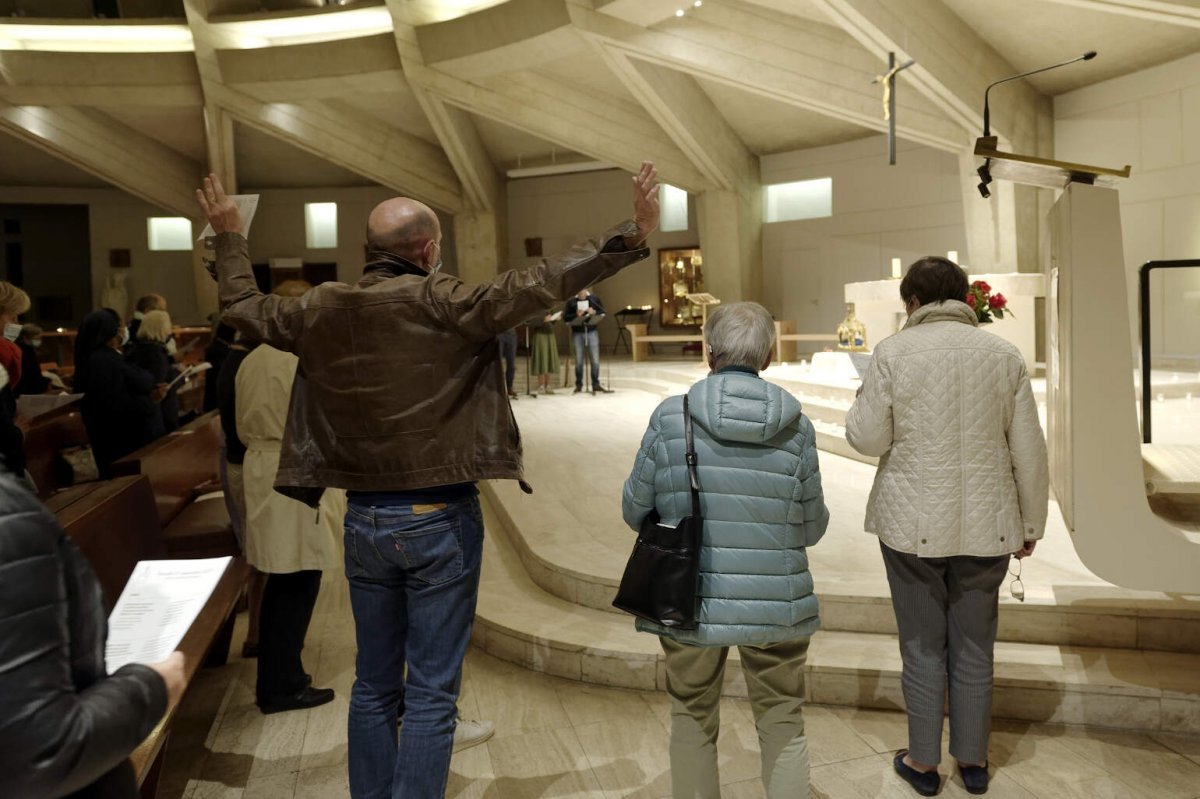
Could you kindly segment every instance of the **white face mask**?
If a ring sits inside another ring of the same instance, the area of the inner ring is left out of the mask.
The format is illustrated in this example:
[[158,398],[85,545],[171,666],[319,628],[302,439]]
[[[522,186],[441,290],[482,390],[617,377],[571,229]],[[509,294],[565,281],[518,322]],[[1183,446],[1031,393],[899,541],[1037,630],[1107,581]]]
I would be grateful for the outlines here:
[[31,346],[32,346],[36,349],[41,347],[43,343],[41,339],[36,339],[31,342]]
[[9,323],[4,326],[3,337],[10,342],[15,342],[20,335],[23,326],[19,324]]
[[121,346],[123,347],[128,343],[130,339],[130,335],[127,327],[123,328],[122,329]]
[[168,339],[165,346],[168,354],[174,356],[177,351],[177,346],[174,337]]

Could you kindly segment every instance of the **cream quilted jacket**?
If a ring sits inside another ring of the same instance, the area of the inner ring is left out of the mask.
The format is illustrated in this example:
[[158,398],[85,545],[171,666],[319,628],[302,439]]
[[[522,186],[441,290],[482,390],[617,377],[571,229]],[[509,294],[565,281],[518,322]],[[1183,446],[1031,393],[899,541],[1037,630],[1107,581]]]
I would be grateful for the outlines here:
[[1005,555],[1022,547],[1024,541],[1042,538],[1048,511],[1048,469],[1046,445],[1025,364],[1020,352],[1006,341],[977,327],[974,311],[963,302],[951,301],[923,306],[915,312],[901,332],[881,342],[875,350],[860,395],[847,415],[846,439],[859,452],[881,458],[867,508],[865,528],[892,549],[925,557]]

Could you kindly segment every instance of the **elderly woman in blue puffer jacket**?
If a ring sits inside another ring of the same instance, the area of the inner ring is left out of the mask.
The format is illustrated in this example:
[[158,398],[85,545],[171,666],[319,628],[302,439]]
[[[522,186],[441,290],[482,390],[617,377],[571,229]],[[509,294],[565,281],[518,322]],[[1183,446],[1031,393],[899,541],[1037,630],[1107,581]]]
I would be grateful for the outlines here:
[[[803,667],[811,637],[819,627],[818,607],[805,549],[822,538],[830,517],[823,501],[814,428],[794,396],[757,375],[770,364],[775,332],[771,315],[759,304],[746,302],[719,306],[708,318],[706,329],[711,374],[689,390],[704,523],[698,628],[690,631],[667,629],[638,619],[638,629],[659,635],[665,654],[672,718],[670,754],[674,798],[720,796],[716,749],[721,685],[729,646],[738,646],[760,740],[764,788],[769,798],[809,796],[809,758],[801,708],[804,690]],[[624,520],[635,530],[655,508],[665,523],[674,523],[690,512],[690,500],[682,397],[671,397],[654,411],[623,493]]]

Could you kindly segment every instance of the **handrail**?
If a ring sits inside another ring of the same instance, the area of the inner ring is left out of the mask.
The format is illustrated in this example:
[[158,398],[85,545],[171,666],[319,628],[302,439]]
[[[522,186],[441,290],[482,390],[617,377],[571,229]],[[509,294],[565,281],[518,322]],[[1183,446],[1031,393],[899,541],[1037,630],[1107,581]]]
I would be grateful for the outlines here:
[[1195,268],[1200,266],[1200,259],[1185,259],[1181,260],[1155,260],[1144,263],[1139,270],[1139,294],[1141,333],[1142,423],[1143,443],[1152,443],[1151,414],[1152,407],[1151,364],[1150,289],[1150,272],[1157,269]]

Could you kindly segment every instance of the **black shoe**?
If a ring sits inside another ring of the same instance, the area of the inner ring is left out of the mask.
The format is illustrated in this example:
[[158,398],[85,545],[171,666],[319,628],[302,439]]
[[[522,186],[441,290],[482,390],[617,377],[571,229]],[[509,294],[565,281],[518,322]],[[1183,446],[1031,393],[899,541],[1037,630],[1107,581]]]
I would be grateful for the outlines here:
[[574,389],[574,394],[578,394],[582,392],[582,387],[578,386]]
[[294,710],[313,708],[330,702],[335,698],[335,692],[331,689],[315,689],[309,685],[294,695],[282,697],[269,701],[259,701],[258,706],[261,712],[266,715]]
[[989,782],[988,766],[986,764],[982,767],[976,766],[964,766],[960,764],[958,767],[961,778],[966,789],[970,794],[977,795],[981,795],[987,793]]
[[940,787],[940,776],[936,771],[930,772],[920,772],[904,763],[904,757],[908,754],[908,750],[901,750],[895,757],[893,762],[896,773],[907,782],[922,796],[936,796]]

